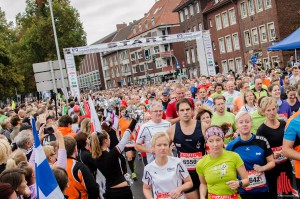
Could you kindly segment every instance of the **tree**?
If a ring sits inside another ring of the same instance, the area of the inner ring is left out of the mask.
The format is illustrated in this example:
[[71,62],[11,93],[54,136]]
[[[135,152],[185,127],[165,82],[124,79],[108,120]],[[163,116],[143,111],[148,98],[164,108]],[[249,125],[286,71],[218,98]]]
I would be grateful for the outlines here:
[[[36,91],[34,78],[32,64],[42,62],[53,60],[57,60],[56,48],[54,40],[54,36],[51,19],[49,5],[47,1],[27,0],[26,3],[26,9],[24,13],[19,13],[16,20],[17,22],[16,27],[17,41],[14,46],[15,63],[23,73],[25,77],[25,82],[24,80],[25,88],[24,93],[32,92]],[[86,34],[84,31],[82,24],[79,19],[79,14],[77,10],[71,6],[69,0],[53,0],[52,5],[56,29],[60,50],[61,58],[63,58],[63,48],[73,47],[86,45]],[[77,65],[79,65],[80,60],[77,58]]]
[[4,12],[0,10],[0,83],[1,81],[0,88],[0,99],[3,99],[7,97],[10,97],[14,96],[16,90],[21,90],[24,88],[22,83],[24,79],[24,77],[22,74],[14,64],[13,66],[13,58],[11,50],[12,50],[12,45],[15,41],[16,40],[15,33],[12,27],[12,23],[8,23],[5,17],[5,13]]

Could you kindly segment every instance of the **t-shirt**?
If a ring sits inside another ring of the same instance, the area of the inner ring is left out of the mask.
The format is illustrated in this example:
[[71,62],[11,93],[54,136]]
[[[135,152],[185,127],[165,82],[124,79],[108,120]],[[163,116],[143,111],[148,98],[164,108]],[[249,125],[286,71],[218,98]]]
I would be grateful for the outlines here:
[[212,99],[210,98],[206,99],[208,100],[202,101],[201,99],[201,103],[206,105],[212,108],[213,108],[214,104]]
[[250,107],[248,104],[246,104],[242,106],[240,110],[241,111],[245,111],[251,113],[255,111],[256,109],[257,111],[257,106]]
[[[214,113],[211,120],[211,124],[214,125],[220,126],[225,123],[227,123],[229,125],[229,129],[228,132],[225,133],[229,135],[234,133],[233,132],[236,130],[235,117],[235,115],[233,113],[229,112],[226,111],[224,115],[225,116],[221,116],[216,113]],[[231,136],[227,138],[225,138],[224,142],[225,144],[230,143],[228,142],[232,140]]]
[[231,109],[231,107],[232,109],[234,105],[233,103],[235,98],[236,98],[241,94],[237,91],[234,91],[232,94],[228,92],[226,92],[222,95],[226,98],[226,107]]
[[[143,178],[142,180],[144,184],[151,185],[153,190],[154,199],[160,198],[164,198],[169,199],[168,195],[170,191],[172,191],[178,187],[182,185],[183,179],[187,178],[189,175],[188,171],[179,158],[173,157],[168,156],[168,161],[166,165],[162,166],[157,165],[155,161],[153,161],[147,165],[144,169],[144,173]],[[183,194],[182,196],[177,199],[181,199],[185,198]]]
[[[171,125],[171,123],[165,120],[163,120],[159,123],[155,123],[151,120],[142,125],[139,132],[136,142],[136,143],[141,144],[142,144],[144,143],[145,147],[150,148],[151,148],[151,140],[154,134],[155,134],[159,132],[166,132],[166,131]],[[147,153],[147,161],[148,163],[152,162],[155,158],[155,157],[153,154],[149,153]]]
[[[166,114],[167,118],[173,118],[173,119],[178,117],[177,110],[176,111],[176,106],[177,100],[173,100],[175,101],[171,101],[168,105],[167,107]],[[194,110],[194,102],[192,98],[188,98],[188,100],[192,103],[192,107]]]
[[221,91],[221,93],[218,93],[216,92],[210,95],[210,98],[215,99],[213,98],[219,95],[223,95],[224,93],[224,91]]
[[235,105],[238,109],[239,110],[243,107],[244,103],[244,100],[242,95],[241,95],[234,99],[234,103],[233,101],[234,107]]
[[226,182],[233,180],[237,180],[237,169],[244,164],[242,160],[238,154],[234,152],[223,150],[222,155],[216,158],[212,158],[209,154],[204,156],[201,160],[197,162],[196,169],[197,173],[205,178],[207,185],[208,193],[213,194],[220,196],[230,195],[237,194],[237,190],[230,189]]
[[[260,136],[264,136],[268,141],[271,147],[273,152],[276,151],[281,151],[282,149],[282,145],[284,133],[284,130],[286,123],[285,121],[279,120],[280,124],[278,128],[274,129],[269,127],[264,123],[258,128],[257,133],[256,135]],[[276,159],[275,158],[275,163],[278,164],[286,161],[289,159],[282,155],[281,156]]]
[[255,134],[256,134],[257,130],[261,124],[263,124],[265,122],[266,118],[264,115],[260,115],[257,110],[253,112],[252,113],[252,121],[253,119],[252,125],[251,132]]
[[[287,125],[286,130],[285,130],[283,139],[290,141],[294,141],[294,149],[298,152],[300,152],[300,142],[299,144],[300,132],[299,128],[300,120],[300,113],[298,112],[293,115],[291,120],[287,122]],[[295,160],[295,174],[296,178],[300,178],[300,161]]]
[[280,105],[278,110],[277,112],[280,118],[281,119],[286,121],[292,114],[291,113],[291,109],[289,104],[284,100],[279,100],[281,101],[281,105]]
[[258,176],[253,167],[255,164],[263,166],[267,163],[266,158],[267,157],[273,154],[270,146],[266,138],[252,134],[252,137],[246,141],[242,140],[240,136],[238,137],[227,145],[226,149],[232,151],[236,152],[241,157],[244,162],[246,169],[248,173],[248,177],[251,184],[244,188],[239,188],[239,193],[244,194],[263,193],[268,191],[268,187],[266,179],[265,174]]
[[300,106],[300,102],[297,100],[295,104],[292,106],[290,106],[292,114],[293,114],[299,110]]

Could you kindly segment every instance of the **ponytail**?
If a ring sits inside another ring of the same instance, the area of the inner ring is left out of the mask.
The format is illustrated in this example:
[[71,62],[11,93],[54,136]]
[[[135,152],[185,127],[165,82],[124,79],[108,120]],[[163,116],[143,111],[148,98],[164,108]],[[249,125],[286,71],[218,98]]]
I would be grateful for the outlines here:
[[106,131],[102,130],[101,133],[97,134],[98,133],[93,133],[91,136],[91,144],[92,154],[92,158],[95,159],[99,158],[102,154],[102,150],[101,146],[102,146],[106,138],[107,139],[108,139],[108,135]]
[[11,158],[9,158],[6,163],[6,165],[5,169],[12,169],[17,167],[15,160]]

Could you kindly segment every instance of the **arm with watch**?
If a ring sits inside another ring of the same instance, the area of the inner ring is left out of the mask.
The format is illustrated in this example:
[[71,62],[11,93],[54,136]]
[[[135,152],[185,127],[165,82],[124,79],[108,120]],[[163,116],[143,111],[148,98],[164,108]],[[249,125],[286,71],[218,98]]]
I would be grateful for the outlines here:
[[235,189],[241,188],[245,187],[249,185],[249,181],[248,176],[246,169],[244,165],[241,165],[241,166],[237,168],[237,172],[241,178],[240,180],[232,180],[225,183],[230,187],[230,188],[234,190]]

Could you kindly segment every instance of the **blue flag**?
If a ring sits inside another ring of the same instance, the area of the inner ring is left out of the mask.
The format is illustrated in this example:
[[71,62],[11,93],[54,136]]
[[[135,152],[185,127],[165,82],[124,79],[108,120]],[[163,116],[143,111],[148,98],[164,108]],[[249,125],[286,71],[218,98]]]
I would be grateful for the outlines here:
[[36,128],[35,120],[32,117],[31,122],[33,131],[34,139],[35,161],[35,169],[37,192],[37,199],[62,199],[65,197],[64,196],[60,189],[53,173],[48,162],[41,144],[39,138]]

